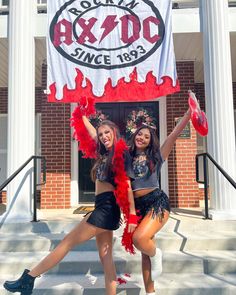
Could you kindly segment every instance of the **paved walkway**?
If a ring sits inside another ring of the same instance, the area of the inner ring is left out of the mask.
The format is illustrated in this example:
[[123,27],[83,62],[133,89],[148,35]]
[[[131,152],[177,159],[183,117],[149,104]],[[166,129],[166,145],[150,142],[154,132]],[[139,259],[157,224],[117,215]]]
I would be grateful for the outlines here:
[[[73,213],[77,208],[81,206],[85,206],[94,205],[92,204],[79,204],[78,207],[72,208],[70,209],[48,209],[38,210],[38,218],[40,219],[53,220],[69,220],[78,219],[78,215],[80,218],[84,216],[84,214],[73,214]],[[195,222],[206,219],[205,218],[201,208],[178,208],[171,211],[171,217],[181,220],[185,220],[189,219],[193,221],[191,222]]]
[[[78,219],[78,216],[81,217],[85,214],[75,214],[73,213],[78,207],[83,206],[90,206],[94,204],[92,203],[88,203],[84,204],[78,204],[78,206],[73,208],[67,209],[43,209],[37,210],[37,213],[38,219],[49,220],[71,220]],[[172,210],[171,215],[171,216],[180,220],[185,220],[190,218],[191,220],[195,221],[204,219],[204,216],[202,212],[202,208],[177,208]],[[2,215],[6,210],[6,205],[4,204],[0,204],[0,215]]]

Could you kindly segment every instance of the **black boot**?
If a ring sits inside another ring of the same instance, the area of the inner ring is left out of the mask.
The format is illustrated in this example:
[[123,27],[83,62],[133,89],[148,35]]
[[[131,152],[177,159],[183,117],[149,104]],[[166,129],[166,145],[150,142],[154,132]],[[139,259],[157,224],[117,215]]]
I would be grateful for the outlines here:
[[34,285],[35,277],[33,277],[28,274],[30,270],[26,269],[25,269],[22,275],[18,280],[12,281],[6,281],[3,286],[4,286],[4,288],[10,292],[14,293],[17,292],[21,292],[21,295],[28,295],[32,294],[32,292]]

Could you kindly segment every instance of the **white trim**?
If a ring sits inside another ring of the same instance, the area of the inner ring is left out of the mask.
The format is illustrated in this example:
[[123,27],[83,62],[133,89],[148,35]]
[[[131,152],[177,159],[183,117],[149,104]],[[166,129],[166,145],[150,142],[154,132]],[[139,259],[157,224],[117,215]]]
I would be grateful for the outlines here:
[[[41,156],[41,113],[36,113],[35,120],[35,155],[40,156]],[[41,160],[38,159],[37,162],[37,183],[40,183],[41,181]],[[40,190],[41,190],[41,186],[38,186],[37,189]]]
[[[2,156],[5,158],[6,162],[6,163],[1,163],[0,161],[0,184],[2,184],[6,179],[7,175],[7,149],[0,149],[0,154],[5,156]],[[0,118],[5,118],[6,120],[6,124],[7,122],[7,114],[0,114]],[[7,143],[7,138],[5,138],[2,139],[5,140]],[[8,136],[8,134],[6,131],[6,137]],[[2,175],[3,172],[5,172],[4,174],[6,175]],[[7,189],[8,188],[3,189],[6,191]],[[7,127],[7,124],[6,125]],[[4,166],[6,167],[3,167]]]
[[[159,123],[160,129],[159,127],[160,133],[160,145],[162,145],[167,136],[167,124],[166,105],[166,97],[163,97],[159,98]],[[166,192],[167,196],[169,193],[168,174],[168,160],[166,160],[163,165],[162,169],[161,170],[161,186],[162,190]]]
[[[79,167],[78,166],[78,145],[77,141],[73,140],[73,130],[71,127],[71,202],[70,202],[72,207],[78,205],[79,199],[78,180]],[[71,114],[77,105],[76,103],[72,104],[71,105]]]
[[37,113],[35,119],[35,154],[39,156],[41,155],[41,113]]
[[199,183],[198,185],[199,189],[204,189],[204,184],[203,183]]

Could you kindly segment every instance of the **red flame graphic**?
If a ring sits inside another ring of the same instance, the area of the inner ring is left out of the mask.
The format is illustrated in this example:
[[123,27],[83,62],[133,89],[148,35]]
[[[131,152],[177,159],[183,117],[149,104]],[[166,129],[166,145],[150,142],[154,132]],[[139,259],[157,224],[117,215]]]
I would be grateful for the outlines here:
[[173,86],[173,82],[171,78],[167,76],[162,77],[163,83],[158,85],[156,82],[156,78],[151,71],[147,74],[145,82],[137,82],[137,73],[136,68],[130,75],[130,82],[126,82],[124,78],[119,79],[118,84],[114,87],[112,86],[111,79],[108,80],[105,86],[103,95],[99,97],[95,95],[92,90],[92,84],[90,80],[86,78],[86,86],[83,88],[82,83],[84,77],[81,71],[77,68],[77,75],[75,79],[75,89],[68,89],[66,84],[63,88],[63,99],[59,101],[56,97],[56,83],[51,84],[49,88],[51,93],[48,96],[48,102],[59,102],[68,103],[79,102],[80,98],[85,96],[88,97],[94,97],[96,102],[120,102],[149,101],[159,97],[174,93],[180,91],[179,81],[177,80],[176,86]]

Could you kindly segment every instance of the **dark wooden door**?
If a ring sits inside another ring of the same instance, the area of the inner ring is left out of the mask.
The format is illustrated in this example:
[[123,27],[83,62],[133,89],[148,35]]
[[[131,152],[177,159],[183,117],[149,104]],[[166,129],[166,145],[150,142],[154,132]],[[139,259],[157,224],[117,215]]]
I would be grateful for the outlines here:
[[[126,122],[127,118],[131,111],[135,110],[139,108],[144,108],[156,118],[157,122],[157,126],[159,126],[159,107],[158,102],[138,102],[136,103],[97,103],[96,108],[102,111],[105,115],[107,115],[109,120],[113,121],[117,124],[120,129],[122,135],[125,136],[125,132]],[[94,200],[95,187],[93,183],[90,178],[90,172],[93,162],[92,160],[82,158],[80,151],[79,153],[79,182],[78,180],[79,188],[79,202],[82,203],[93,202]],[[159,136],[159,127],[157,130],[158,138]]]

